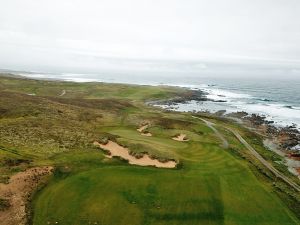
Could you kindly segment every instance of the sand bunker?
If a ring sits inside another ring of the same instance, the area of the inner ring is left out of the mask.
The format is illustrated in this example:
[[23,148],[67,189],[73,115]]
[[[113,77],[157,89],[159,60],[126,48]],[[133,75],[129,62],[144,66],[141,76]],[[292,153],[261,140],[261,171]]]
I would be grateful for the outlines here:
[[28,169],[24,172],[20,172],[12,176],[11,177],[8,184],[0,184],[0,197],[7,200],[9,204],[8,208],[3,211],[0,211],[0,224],[10,225],[14,225],[18,224],[20,225],[27,224],[26,208],[26,204],[27,204],[31,194],[37,187],[41,182],[43,177],[50,174],[53,168],[49,166],[44,167],[39,167]]
[[180,141],[188,141],[188,139],[187,139],[185,134],[181,134],[177,135],[177,136],[172,138],[173,140]]
[[142,158],[137,158],[129,154],[128,148],[125,148],[114,142],[110,141],[109,140],[107,144],[101,144],[98,142],[94,142],[94,144],[101,147],[102,149],[107,150],[111,153],[108,157],[118,156],[126,160],[128,160],[129,164],[131,164],[143,166],[153,166],[161,168],[175,168],[176,166],[176,162],[172,160],[165,162],[160,162],[160,161],[156,159],[152,159],[146,154],[144,154]]
[[147,125],[144,125],[137,129],[137,132],[138,130],[141,134],[141,135],[150,137],[151,136],[153,135],[149,132],[144,131],[149,127],[149,124],[145,124]]
[[144,132],[146,133],[141,133],[141,135],[150,137],[151,136],[153,135],[149,132]]
[[146,129],[147,129],[149,125],[147,124],[145,125],[144,125],[137,129],[137,131],[142,132]]

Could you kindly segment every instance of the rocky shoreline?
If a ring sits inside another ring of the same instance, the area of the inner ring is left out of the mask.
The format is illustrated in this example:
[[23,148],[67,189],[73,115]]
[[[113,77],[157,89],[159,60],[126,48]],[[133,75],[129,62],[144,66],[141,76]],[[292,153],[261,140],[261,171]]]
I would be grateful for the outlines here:
[[274,125],[274,121],[269,121],[263,116],[258,115],[254,114],[249,115],[248,113],[244,112],[239,112],[235,113],[227,114],[226,117],[235,118],[240,119],[243,124],[248,127],[254,130],[264,137],[264,146],[268,149],[283,157],[283,159],[281,163],[285,165],[289,171],[300,179],[300,133],[295,125],[290,126],[280,127]]
[[204,102],[204,101],[219,102],[227,102],[223,100],[217,100],[211,99],[207,97],[208,93],[204,91],[200,90],[188,90],[188,91],[173,98],[169,99],[159,100],[149,101],[145,102],[150,105],[165,105],[169,107],[174,106],[178,104],[183,104],[187,103],[191,101]]
[[265,136],[273,140],[279,146],[280,150],[290,154],[295,154],[300,153],[300,132],[295,125],[287,126],[283,127],[275,126],[274,121],[266,120],[265,116],[254,114],[249,114],[243,111],[242,112],[230,113],[225,115],[225,117],[234,118],[239,118],[242,122],[258,131]]
[[[297,128],[295,124],[288,126],[282,127],[276,126],[274,121],[267,120],[265,116],[252,113],[252,115],[244,111],[229,113],[226,114],[226,110],[221,110],[211,114],[208,110],[204,112],[220,117],[230,118],[240,122],[258,131],[264,136],[266,136],[274,141],[279,147],[283,151],[289,154],[298,154],[300,159],[300,132]],[[153,106],[165,106],[164,108],[167,110],[176,110],[176,105],[180,104],[184,104],[192,101],[201,102],[207,101],[216,102],[225,102],[222,100],[217,100],[209,99],[206,92],[201,90],[189,90],[185,93],[177,96],[171,99],[151,101],[146,103]]]
[[[275,121],[267,120],[265,116],[252,113],[251,114],[244,111],[233,112],[231,113],[226,113],[226,110],[220,110],[213,113],[206,110],[205,112],[201,111],[198,112],[194,111],[190,111],[193,113],[203,113],[218,117],[230,119],[242,124],[246,127],[252,130],[260,135],[265,138],[263,142],[266,148],[274,152],[279,155],[285,159],[281,162],[287,166],[288,170],[295,175],[300,179],[300,132],[294,124],[290,126],[281,127],[276,125]],[[178,110],[176,106],[179,104],[185,104],[190,102],[195,101],[200,103],[206,101],[214,101],[214,100],[207,98],[207,93],[199,90],[190,90],[184,95],[178,96],[172,99],[157,101],[147,102],[147,104],[160,107],[160,106],[166,110],[170,110],[174,111]]]
[[[300,132],[295,125],[282,127],[275,125],[275,121],[267,120],[265,116],[252,113],[252,114],[242,111],[234,112],[230,113],[226,113],[226,110],[220,110],[213,113],[208,110],[204,111],[197,111],[193,110],[192,113],[203,113],[218,117],[230,119],[242,124],[246,127],[252,130],[260,135],[264,138],[263,142],[266,148],[270,150],[283,157],[282,163],[287,166],[287,168],[289,171],[300,179]],[[178,110],[177,105],[180,104],[184,104],[188,103],[192,101],[200,102],[209,101],[214,101],[214,100],[207,98],[207,93],[199,90],[191,90],[186,94],[172,99],[148,102],[147,104],[158,107],[162,107],[166,110],[170,110],[174,111]]]

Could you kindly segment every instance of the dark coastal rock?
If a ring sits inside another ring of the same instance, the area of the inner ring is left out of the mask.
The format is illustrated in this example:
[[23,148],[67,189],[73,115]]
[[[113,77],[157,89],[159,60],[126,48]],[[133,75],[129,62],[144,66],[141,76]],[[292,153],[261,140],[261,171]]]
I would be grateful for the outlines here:
[[265,121],[265,124],[274,124],[276,122],[272,121]]
[[207,96],[206,98],[207,93],[204,92],[199,90],[189,90],[191,91],[187,92],[181,96],[180,97],[183,102],[184,100],[184,102],[193,100],[198,101],[207,101]]
[[252,124],[256,126],[261,126],[259,125],[265,124],[266,120],[265,121],[266,117],[264,116],[263,116],[255,114],[251,114],[251,116],[246,118],[252,123]]
[[287,127],[290,129],[296,129],[296,124],[292,124],[293,125]]
[[268,135],[273,136],[278,135],[279,131],[277,127],[273,126],[267,126],[266,131],[266,132]]
[[218,100],[208,99],[209,101],[216,102],[228,102],[225,100]]
[[278,136],[277,136],[280,141],[280,146],[285,149],[287,150],[291,150],[294,146],[296,146],[300,143],[300,139],[299,130],[298,130],[292,126],[288,126],[283,128],[282,128],[278,134]]
[[223,116],[226,112],[226,110],[220,110],[216,112],[215,111],[214,115],[219,116]]
[[168,106],[180,104],[180,103],[183,104],[194,100],[195,101],[201,102],[204,101],[208,101],[207,96],[206,98],[207,93],[200,90],[190,90],[188,91],[183,93],[171,99],[166,100],[162,100],[147,102],[148,104],[153,105],[166,105]]
[[270,121],[266,120],[266,117],[261,115],[253,114],[249,115],[245,112],[236,112],[238,113],[233,113],[227,114],[227,116],[240,118],[245,122],[246,122],[250,123],[253,127],[257,128],[264,133],[269,136],[276,140],[281,149],[288,151],[293,151],[293,147],[299,145],[300,141],[300,133],[295,124],[291,125],[293,126],[280,127],[274,126],[275,122],[271,120]]
[[240,119],[245,117],[249,115],[247,112],[243,111],[239,111],[237,112],[228,113],[227,115],[228,117],[232,117],[239,118]]
[[271,102],[272,100],[264,98],[260,99],[256,99],[264,102]]

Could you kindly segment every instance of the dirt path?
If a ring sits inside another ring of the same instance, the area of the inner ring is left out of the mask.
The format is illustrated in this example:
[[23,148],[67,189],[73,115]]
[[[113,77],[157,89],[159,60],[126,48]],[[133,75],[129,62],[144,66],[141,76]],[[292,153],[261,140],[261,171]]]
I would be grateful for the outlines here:
[[10,204],[7,208],[0,212],[0,225],[24,225],[27,223],[26,206],[30,197],[32,193],[37,187],[41,182],[42,178],[50,174],[53,168],[48,166],[44,167],[39,167],[27,169],[26,171],[17,173],[11,177],[8,184],[0,184],[0,198],[5,200]]
[[143,166],[153,166],[161,168],[175,168],[176,166],[176,162],[172,160],[165,162],[160,162],[159,160],[150,158],[149,155],[145,154],[140,158],[137,158],[129,154],[129,149],[122,146],[114,142],[110,141],[109,140],[107,144],[102,144],[98,142],[95,141],[94,144],[102,148],[103,149],[107,150],[111,153],[110,157],[114,156],[118,156],[126,160],[128,160],[129,164],[131,164]]
[[227,148],[229,147],[229,143],[228,142],[225,138],[214,126],[215,124],[211,122],[204,119],[198,117],[192,116],[194,118],[202,120],[204,122],[205,122],[206,125],[213,130],[215,134],[219,137],[219,140],[220,138],[222,142],[222,146],[223,148]]
[[[249,150],[252,155],[256,158],[266,167],[276,176],[280,178],[295,189],[295,190],[300,191],[300,186],[296,183],[291,180],[283,174],[281,173],[268,162],[245,140],[238,132],[228,127],[226,127],[226,129],[233,133],[240,142]],[[218,131],[213,125],[215,125],[213,123],[205,120],[204,119],[193,116],[193,118],[196,118],[201,120],[205,122],[209,128],[210,127],[216,133],[223,142],[223,146],[226,148],[228,147],[228,143],[227,141]]]
[[300,186],[281,173],[268,162],[247,142],[238,132],[232,129],[227,127],[228,130],[232,132],[241,143],[249,150],[251,154],[255,157],[266,167],[276,176],[282,179],[283,180],[295,189],[295,190],[300,191]]

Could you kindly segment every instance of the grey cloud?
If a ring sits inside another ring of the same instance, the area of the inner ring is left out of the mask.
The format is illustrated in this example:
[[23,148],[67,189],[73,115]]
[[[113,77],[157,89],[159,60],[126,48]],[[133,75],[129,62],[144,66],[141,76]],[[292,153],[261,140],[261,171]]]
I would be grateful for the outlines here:
[[227,70],[234,62],[239,67],[252,64],[251,68],[261,68],[261,64],[270,69],[281,67],[285,70],[298,71],[300,62],[300,1],[296,0],[226,0],[164,0],[160,1],[140,0],[66,0],[62,1],[56,0],[37,1],[33,0],[3,0],[0,4],[0,68],[11,68],[61,70],[89,70],[98,71],[102,69],[135,70],[151,70],[197,72],[209,71],[212,65],[227,63]]

